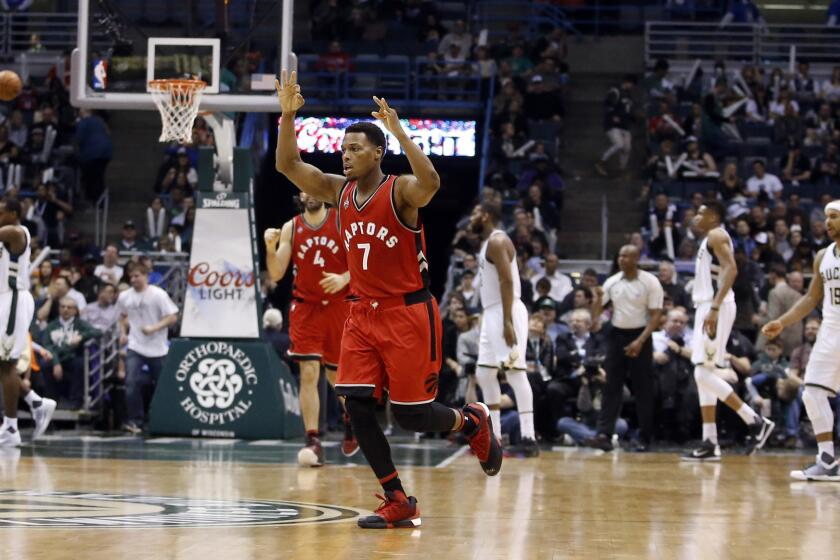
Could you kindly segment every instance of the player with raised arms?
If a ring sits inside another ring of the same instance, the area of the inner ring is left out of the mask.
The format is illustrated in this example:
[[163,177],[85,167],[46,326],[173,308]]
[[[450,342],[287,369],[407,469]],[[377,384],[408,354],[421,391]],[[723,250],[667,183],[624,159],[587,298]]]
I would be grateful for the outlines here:
[[406,430],[417,432],[463,431],[486,474],[495,476],[501,468],[502,450],[493,433],[488,406],[472,402],[459,411],[435,402],[440,367],[442,326],[437,303],[429,291],[429,278],[424,235],[419,209],[427,206],[440,187],[440,178],[428,157],[413,143],[385,99],[373,98],[379,109],[371,114],[397,139],[411,166],[413,175],[385,175],[380,167],[388,146],[382,129],[370,122],[359,122],[347,127],[342,143],[343,176],[325,173],[300,159],[295,134],[295,114],[305,103],[294,71],[289,75],[284,71],[276,85],[281,111],[275,167],[304,192],[338,208],[340,232],[347,254],[351,292],[360,299],[353,302],[343,333],[336,388],[343,397],[360,447],[384,490],[383,502],[372,515],[358,519],[360,528],[418,527],[422,524],[417,499],[405,493],[392,459],[390,447],[376,417],[376,403],[387,391],[396,421]]

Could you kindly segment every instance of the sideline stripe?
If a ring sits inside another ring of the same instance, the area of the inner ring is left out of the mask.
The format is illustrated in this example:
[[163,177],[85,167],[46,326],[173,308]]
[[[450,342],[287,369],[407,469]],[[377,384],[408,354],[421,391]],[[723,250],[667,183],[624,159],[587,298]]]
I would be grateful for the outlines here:
[[446,467],[463,455],[469,451],[469,446],[463,445],[457,450],[452,454],[436,465],[435,464],[435,468],[442,468]]

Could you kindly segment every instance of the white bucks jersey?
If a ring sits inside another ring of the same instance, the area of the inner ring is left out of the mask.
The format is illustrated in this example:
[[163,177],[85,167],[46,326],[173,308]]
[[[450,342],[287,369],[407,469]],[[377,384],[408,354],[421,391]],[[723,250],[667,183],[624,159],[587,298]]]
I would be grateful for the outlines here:
[[[502,303],[498,271],[494,263],[487,261],[486,252],[490,237],[504,232],[495,229],[483,243],[479,255],[478,263],[479,267],[479,280],[481,304],[485,308]],[[513,293],[514,301],[521,298],[521,286],[517,260],[515,253],[511,263],[511,274],[513,281]]]
[[819,271],[823,284],[824,293],[822,309],[823,323],[835,326],[840,326],[840,259],[836,254],[838,250],[836,243],[832,243],[825,251],[820,266]]
[[[720,263],[717,257],[708,245],[708,234],[705,239],[701,242],[697,255],[695,265],[695,276],[693,286],[692,298],[695,305],[711,302],[715,298],[719,283],[719,277],[721,269]],[[726,302],[735,301],[734,294],[730,288],[723,301]],[[732,247],[732,242],[727,233],[727,238],[731,251]]]
[[7,293],[13,290],[26,291],[30,290],[30,256],[31,250],[30,235],[27,229],[23,226],[17,226],[24,230],[26,241],[25,249],[20,255],[12,256],[6,246],[0,241],[0,293]]

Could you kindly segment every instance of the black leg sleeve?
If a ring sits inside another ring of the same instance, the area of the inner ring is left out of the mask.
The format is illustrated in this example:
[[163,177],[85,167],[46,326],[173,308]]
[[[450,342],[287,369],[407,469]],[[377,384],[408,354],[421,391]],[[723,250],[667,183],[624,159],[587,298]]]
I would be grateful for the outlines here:
[[362,451],[378,479],[382,480],[394,474],[396,470],[392,458],[389,444],[376,418],[376,401],[372,398],[347,397],[345,403],[357,440]]
[[437,402],[425,403],[427,404],[409,405],[400,405],[392,404],[392,410],[397,423],[404,429],[416,432],[448,432],[452,430],[456,419],[454,410]]

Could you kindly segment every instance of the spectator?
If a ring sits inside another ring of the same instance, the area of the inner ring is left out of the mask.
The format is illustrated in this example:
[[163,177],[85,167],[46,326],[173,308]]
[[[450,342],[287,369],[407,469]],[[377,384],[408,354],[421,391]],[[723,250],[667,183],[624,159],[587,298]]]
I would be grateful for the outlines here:
[[[591,332],[592,322],[591,316],[587,310],[576,310],[572,315],[570,322],[570,331],[557,337],[555,344],[556,350],[556,366],[547,390],[552,418],[556,420],[561,416],[574,414],[570,400],[578,393],[581,383],[587,383],[599,374],[604,376],[602,366],[606,353],[602,334]],[[591,418],[587,423],[590,427],[594,428],[596,418]],[[558,426],[557,430],[561,433],[567,433]],[[603,386],[605,376],[600,382]]]
[[41,304],[37,312],[36,317],[39,322],[43,324],[56,320],[59,316],[59,301],[67,296],[71,288],[69,280],[63,276],[56,276],[50,283],[47,292],[46,298]]
[[78,147],[78,157],[80,165],[80,181],[89,202],[95,203],[105,190],[105,174],[107,166],[113,156],[113,147],[108,128],[103,119],[88,109],[80,109],[80,119],[76,127],[75,141]]
[[342,74],[352,69],[352,64],[350,55],[343,50],[340,41],[334,40],[329,43],[328,51],[320,56],[316,64],[316,69],[334,74]]
[[[793,282],[801,284],[802,280],[800,272],[787,273],[784,265],[774,264],[770,269],[768,275],[768,281],[771,286],[768,296],[766,316],[761,324],[777,319],[789,310],[801,298],[801,293],[791,287],[788,283],[788,278],[792,278]],[[790,355],[793,350],[801,344],[803,333],[803,326],[801,322],[787,328],[777,339],[781,342],[784,355]],[[757,348],[762,350],[767,341],[766,337],[760,333],[757,343]]]
[[141,252],[149,250],[150,246],[142,239],[138,239],[136,227],[133,220],[128,220],[123,224],[122,237],[118,245],[118,247],[120,252]]
[[91,338],[101,336],[101,332],[83,320],[78,318],[78,309],[72,297],[62,297],[59,302],[59,317],[48,324],[42,334],[42,343],[50,352],[53,356],[53,378],[67,387],[67,394],[70,410],[76,410],[82,409],[85,403],[84,386],[84,343]]
[[631,75],[626,75],[622,80],[620,87],[610,89],[605,100],[606,112],[604,123],[604,129],[611,144],[596,165],[596,171],[603,176],[607,176],[606,163],[614,154],[619,154],[619,167],[622,172],[626,168],[630,158],[632,146],[632,137],[630,129],[633,119],[633,105],[632,94],[635,87],[636,79]]
[[552,58],[544,58],[534,69],[530,76],[530,80],[526,89],[525,110],[528,118],[539,120],[551,119],[557,121],[561,121],[564,114],[564,105],[562,95],[562,76],[557,68],[556,61]]
[[782,168],[782,176],[787,181],[793,181],[796,185],[801,181],[809,181],[811,177],[811,169],[810,160],[802,153],[800,144],[796,141],[790,141],[788,154],[780,163],[780,168]]
[[451,45],[457,45],[459,51],[464,56],[471,52],[473,39],[467,30],[464,20],[460,19],[455,21],[452,29],[442,37],[438,46],[438,52],[442,54],[449,52]]
[[697,399],[691,360],[691,343],[692,333],[687,327],[689,318],[682,309],[672,309],[667,314],[664,328],[652,334],[654,371],[658,400],[658,423],[665,439],[683,442],[695,431],[694,427],[698,420],[696,407],[692,405]]
[[533,391],[534,419],[536,431],[545,436],[553,432],[556,418],[552,418],[547,403],[547,384],[551,379],[552,370],[554,366],[554,342],[547,336],[544,319],[540,313],[533,313],[529,319],[528,340],[526,350],[526,366],[528,379]]
[[553,230],[559,225],[560,217],[559,211],[553,201],[543,196],[543,190],[539,184],[533,184],[528,190],[526,199],[524,202],[524,208],[533,214],[536,228],[544,230]]
[[811,222],[811,227],[810,238],[813,251],[816,252],[827,247],[831,244],[831,240],[826,231],[825,222],[823,221],[817,220]]
[[116,285],[122,280],[124,269],[118,264],[119,254],[118,246],[114,243],[108,243],[103,254],[103,263],[96,266],[94,273],[95,276],[105,283]]
[[11,115],[8,129],[10,141],[19,148],[25,147],[28,143],[28,134],[29,130],[27,125],[24,121],[24,117],[22,111],[16,110]]
[[266,339],[270,342],[275,351],[280,358],[285,360],[290,346],[290,339],[288,334],[283,329],[283,314],[277,309],[270,308],[265,310],[263,317],[263,326]]
[[832,183],[837,182],[840,177],[840,151],[837,143],[834,142],[827,144],[824,155],[817,158],[814,168],[813,177],[816,181],[827,183]]
[[742,24],[755,24],[763,27],[766,23],[757,6],[753,0],[730,0],[729,6],[719,25],[722,29],[731,23]]
[[714,158],[707,152],[701,151],[697,138],[692,136],[686,139],[686,151],[680,157],[683,161],[678,174],[683,178],[702,179],[707,178],[711,178],[715,179],[719,176]]
[[81,317],[93,327],[103,332],[108,330],[116,324],[119,317],[118,311],[116,305],[116,285],[111,283],[104,283],[100,286],[96,301],[86,306],[81,313]]
[[166,233],[167,229],[167,213],[160,197],[154,197],[146,211],[146,219],[147,235],[150,240],[156,241]]
[[774,125],[774,132],[775,142],[779,144],[789,143],[788,144],[801,142],[804,136],[805,131],[803,122],[794,106],[794,102],[788,100],[783,107],[783,113],[781,117],[776,118]]
[[722,199],[727,202],[738,201],[744,201],[747,197],[747,193],[743,182],[737,172],[737,165],[734,163],[727,163],[724,167],[723,173],[719,179],[718,188],[718,192]]
[[474,308],[478,308],[480,301],[480,296],[479,292],[474,284],[475,276],[475,272],[468,268],[463,271],[460,279],[460,283],[456,293],[460,295],[465,303],[465,307]]
[[[828,80],[824,81],[821,87],[821,91],[824,99],[830,103],[835,103],[840,102],[840,66],[835,66],[832,71],[831,78]],[[837,6],[838,14],[840,14],[840,1],[837,0],[833,0],[833,5]]]
[[[764,349],[759,354],[757,360],[751,365],[751,376],[747,378],[745,382],[748,392],[751,405],[764,416],[770,417],[772,413],[772,401],[777,398],[777,382],[787,377],[786,370],[788,363],[784,357],[781,345],[777,340],[767,340],[764,345]],[[795,438],[798,433],[798,425],[795,433],[791,435]]]
[[[599,279],[597,271],[592,268],[588,268],[583,271],[580,278],[579,287],[589,290],[590,294],[599,284]],[[576,296],[574,292],[570,292],[566,296],[558,305],[557,310],[558,315],[562,315],[574,309]]]
[[778,200],[781,196],[783,185],[777,176],[766,172],[766,164],[761,160],[756,160],[753,164],[754,175],[748,179],[746,184],[748,197],[757,198],[763,191],[771,200]]
[[833,140],[838,133],[838,128],[835,120],[832,115],[831,106],[829,103],[821,103],[817,114],[809,116],[806,121],[806,132],[805,145],[810,146],[824,145]]
[[124,428],[131,433],[140,433],[145,418],[143,392],[146,385],[155,386],[163,364],[163,359],[168,350],[167,331],[178,320],[178,309],[165,291],[155,286],[148,286],[147,271],[141,264],[135,264],[129,271],[131,287],[120,294],[117,305],[121,316],[120,325],[121,338],[119,343],[129,345],[125,361],[126,389],[126,399],[128,407],[128,421]]
[[544,266],[544,273],[531,280],[535,287],[541,278],[547,279],[551,284],[551,288],[548,295],[556,302],[564,299],[566,295],[572,291],[572,283],[568,276],[558,270],[559,262],[559,258],[555,253],[550,253],[545,257]]
[[557,308],[556,301],[548,296],[543,296],[535,302],[534,308],[542,315],[544,322],[546,333],[550,340],[554,340],[562,334],[568,332],[567,326],[557,322]]
[[431,12],[426,14],[425,18],[418,28],[418,40],[422,43],[431,43],[438,44],[441,39],[447,30],[440,24],[437,14]]
[[682,307],[688,309],[692,307],[691,299],[685,288],[681,285],[673,262],[666,259],[659,261],[658,272],[658,278],[665,294],[670,297],[675,306]]

